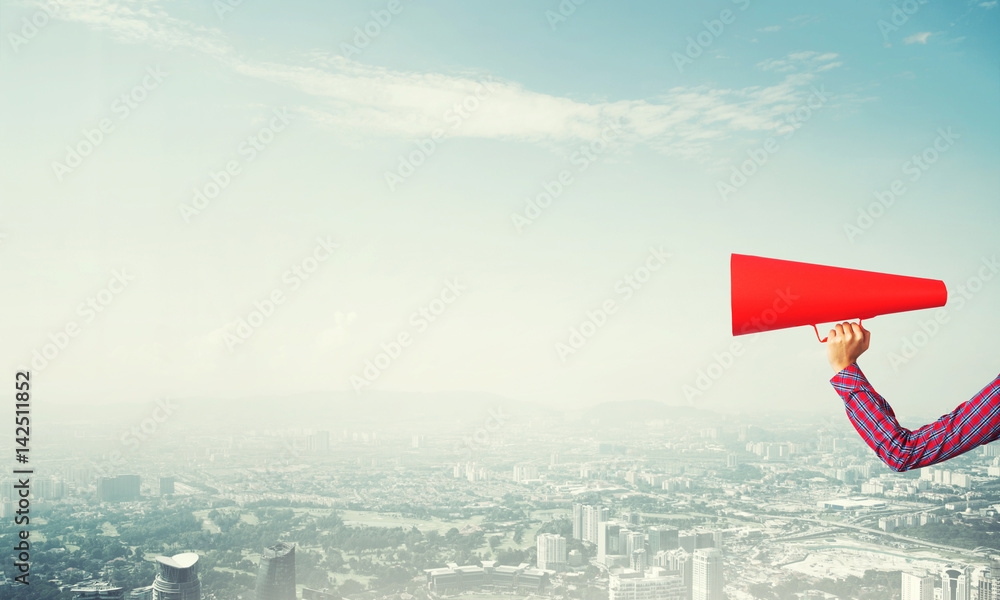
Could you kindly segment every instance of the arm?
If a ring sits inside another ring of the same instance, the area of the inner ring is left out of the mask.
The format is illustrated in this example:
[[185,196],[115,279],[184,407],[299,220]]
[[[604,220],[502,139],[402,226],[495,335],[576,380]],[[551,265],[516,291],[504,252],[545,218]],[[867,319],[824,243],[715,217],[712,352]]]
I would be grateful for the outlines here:
[[856,363],[858,357],[867,349],[870,342],[870,333],[857,324],[843,323],[830,332],[828,344],[828,360],[837,374],[831,382],[844,401],[848,416],[863,439],[893,471],[902,471],[938,463],[968,451],[978,446],[1000,438],[1000,376],[969,400],[936,421],[913,431],[900,426],[890,405],[872,387]]
[[936,421],[912,431],[900,426],[890,405],[872,387],[855,362],[835,375],[831,382],[844,401],[848,417],[862,438],[893,471],[903,471],[939,463],[1000,437],[1000,375],[971,399]]

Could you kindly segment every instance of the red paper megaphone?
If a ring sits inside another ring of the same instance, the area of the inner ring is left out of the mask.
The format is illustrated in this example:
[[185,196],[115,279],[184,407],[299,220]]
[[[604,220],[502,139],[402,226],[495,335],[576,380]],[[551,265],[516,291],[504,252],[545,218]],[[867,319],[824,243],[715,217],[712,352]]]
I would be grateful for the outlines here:
[[825,266],[736,254],[731,255],[732,324],[734,336],[811,324],[819,337],[816,325],[850,318],[869,319],[879,315],[944,306],[947,300],[947,291],[943,281]]

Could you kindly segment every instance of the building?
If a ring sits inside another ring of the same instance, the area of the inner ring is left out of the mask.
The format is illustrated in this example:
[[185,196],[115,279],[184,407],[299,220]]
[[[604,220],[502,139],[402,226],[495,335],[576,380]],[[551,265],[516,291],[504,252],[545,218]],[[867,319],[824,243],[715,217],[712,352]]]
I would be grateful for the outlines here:
[[619,574],[610,575],[609,586],[609,600],[687,600],[687,590],[679,573],[667,571],[663,569],[654,567],[645,575],[632,570],[626,570]]
[[562,536],[555,534],[539,534],[536,539],[537,553],[537,568],[545,570],[551,570],[566,566],[567,561],[567,554],[566,539]]
[[632,556],[635,551],[645,549],[645,536],[642,532],[626,530],[622,530],[620,536],[620,553],[627,556]]
[[659,526],[649,527],[647,534],[650,555],[654,556],[661,551],[673,550],[679,547],[679,532],[675,529]]
[[71,600],[124,600],[125,596],[124,588],[115,586],[105,582],[95,581],[91,582],[82,582],[70,590],[74,594]]
[[630,555],[631,559],[630,564],[631,569],[640,574],[644,574],[646,569],[647,564],[646,553],[645,549],[634,549]]
[[680,548],[668,551],[660,551],[653,559],[655,565],[680,574],[683,583],[688,592],[688,599],[692,595],[690,594],[693,584],[693,564],[692,555],[683,549]]
[[175,478],[171,476],[165,477],[159,477],[159,495],[162,496],[171,495],[175,493]]
[[261,555],[256,584],[255,600],[296,600],[295,575],[295,546],[283,542],[279,542],[269,547],[265,548]]
[[318,431],[308,436],[306,445],[308,453],[315,454],[328,454],[330,447],[330,431]]
[[902,575],[902,595],[901,600],[934,600],[934,579],[931,575],[924,576],[920,576],[904,572]]
[[579,503],[574,503],[573,506],[572,529],[572,538],[582,540],[584,527],[583,516],[583,505]]
[[956,567],[953,567],[944,569],[941,576],[942,580],[942,586],[941,600],[970,600],[971,592],[971,578],[968,570]]
[[128,596],[129,600],[152,600],[153,596],[153,590],[151,585],[147,586],[133,589]]
[[496,566],[495,561],[483,561],[481,566],[468,565],[460,567],[454,563],[449,563],[447,567],[425,570],[428,589],[440,594],[455,593],[467,590],[484,590],[505,593],[542,593],[548,585],[548,571],[531,568],[524,562],[517,567],[505,566]]
[[539,479],[539,474],[538,467],[531,465],[515,465],[513,469],[513,480],[518,483],[537,480]]
[[160,571],[157,575],[152,586],[153,600],[201,600],[200,581],[198,577],[197,567],[198,555],[190,552],[175,555],[171,557],[161,556],[156,558]]
[[723,600],[723,589],[724,585],[723,572],[723,556],[721,550],[714,548],[694,550],[693,561],[692,596],[693,600]]
[[988,566],[984,566],[976,570],[975,577],[973,582],[977,590],[979,600],[1000,600],[1000,577],[994,576],[997,570]]
[[599,563],[608,566],[612,566],[616,562],[614,558],[622,555],[621,546],[621,534],[622,526],[616,522],[604,521],[599,524],[599,532],[597,540],[597,559]]
[[98,499],[102,502],[125,502],[139,500],[140,496],[140,479],[139,475],[119,475],[115,477],[101,477],[98,481],[97,485]]
[[600,523],[609,520],[610,516],[610,510],[602,506],[597,506],[585,505],[583,508],[583,516],[582,520],[583,528],[583,540],[594,544],[598,544]]

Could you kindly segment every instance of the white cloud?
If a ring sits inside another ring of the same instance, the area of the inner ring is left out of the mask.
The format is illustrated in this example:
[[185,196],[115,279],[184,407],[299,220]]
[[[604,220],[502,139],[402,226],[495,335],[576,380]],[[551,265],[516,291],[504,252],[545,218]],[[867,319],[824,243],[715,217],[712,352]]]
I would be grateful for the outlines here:
[[926,44],[929,37],[934,34],[930,32],[920,32],[914,34],[907,37],[903,40],[905,44],[912,44],[917,43],[922,44]]
[[998,2],[997,0],[992,0],[988,1],[980,2],[978,5],[983,8],[990,9],[994,8],[997,6]]
[[[784,78],[768,86],[754,86],[741,89],[714,89],[706,87],[675,87],[653,100],[641,99],[592,103],[531,91],[516,82],[495,80],[485,89],[486,74],[457,75],[398,71],[362,64],[339,55],[316,51],[289,63],[243,59],[219,29],[201,27],[168,15],[155,0],[119,1],[82,0],[65,6],[58,17],[86,24],[126,43],[143,43],[166,49],[185,48],[203,53],[240,74],[296,90],[306,97],[297,111],[321,125],[342,133],[412,137],[429,136],[436,128],[444,129],[447,135],[512,140],[551,146],[597,138],[611,121],[622,124],[624,141],[646,144],[666,154],[689,157],[705,155],[718,141],[740,134],[774,133],[781,129],[784,115],[804,101],[817,73],[839,66],[836,53],[796,52],[783,59],[761,62],[759,68],[781,74]],[[477,107],[457,128],[449,122],[448,111],[462,101]]]
[[764,71],[787,72],[817,72],[840,66],[841,62],[830,63],[840,56],[836,53],[820,53],[812,51],[802,51],[789,54],[785,59],[775,59],[759,62],[757,67]]

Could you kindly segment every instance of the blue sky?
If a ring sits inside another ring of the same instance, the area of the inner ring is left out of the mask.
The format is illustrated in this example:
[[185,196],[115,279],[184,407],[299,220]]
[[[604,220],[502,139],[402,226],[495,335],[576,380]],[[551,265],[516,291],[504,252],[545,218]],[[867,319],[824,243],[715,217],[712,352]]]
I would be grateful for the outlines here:
[[[94,1],[8,4],[0,14],[0,74],[8,90],[0,100],[2,179],[0,268],[10,285],[3,320],[3,359],[12,371],[74,323],[79,332],[34,368],[52,402],[146,401],[161,396],[235,396],[319,390],[472,390],[565,406],[639,397],[736,411],[772,408],[838,410],[822,348],[804,328],[733,340],[729,320],[728,259],[732,252],[943,279],[952,290],[967,284],[998,249],[998,8],[996,3],[781,2],[616,3],[588,0],[558,21],[559,2],[243,2],[220,14],[219,3]],[[872,320],[874,343],[861,365],[902,415],[938,415],[967,398],[997,373],[988,340],[999,325],[1000,278],[989,277],[960,306],[950,303],[944,322],[925,342],[919,333],[932,310]],[[581,348],[567,356],[558,349],[608,299],[616,309]],[[671,256],[626,298],[617,285],[650,261],[651,249]],[[277,290],[283,300],[239,343],[240,323]],[[745,161],[766,148],[765,159],[735,192],[720,192]],[[369,379],[364,368],[402,336],[410,341]],[[896,181],[906,190],[875,216],[869,205]],[[109,131],[69,170],[67,146],[85,149],[103,124]],[[562,179],[549,206],[533,214],[526,206]],[[100,314],[78,308],[110,285]],[[430,306],[444,310],[422,329],[413,315]],[[347,48],[366,27],[375,34],[358,53]],[[719,375],[695,395],[690,391],[710,368]],[[124,288],[108,282],[123,268],[134,278]],[[922,346],[912,357],[898,358],[915,335]],[[213,192],[214,197],[193,212],[195,192]],[[725,355],[735,340],[744,343],[731,366]],[[333,240],[335,252],[317,251],[317,239]],[[307,279],[293,273],[315,265]]]

